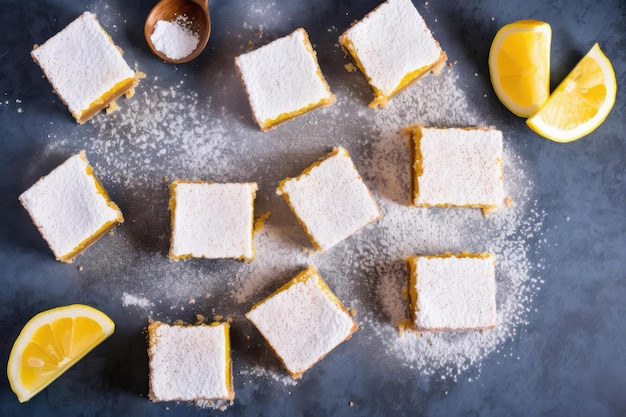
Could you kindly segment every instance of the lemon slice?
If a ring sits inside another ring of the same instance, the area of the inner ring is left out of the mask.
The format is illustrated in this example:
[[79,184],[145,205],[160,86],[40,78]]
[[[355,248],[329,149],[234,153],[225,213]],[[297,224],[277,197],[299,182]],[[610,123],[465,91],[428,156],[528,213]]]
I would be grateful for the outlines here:
[[20,402],[25,402],[41,391],[94,348],[114,332],[114,323],[103,313],[91,307],[79,304],[55,308],[38,314],[31,319],[24,327],[14,344],[10,354],[7,369],[8,378],[12,389],[16,394]]
[[550,25],[544,22],[533,20],[522,20],[504,26],[496,33],[490,49],[489,60],[489,66],[491,81],[495,92],[499,99],[510,111],[521,117],[527,117],[533,114],[545,104],[550,94],[550,57],[551,29]]
[[545,105],[537,113],[527,120],[528,126],[541,136],[559,142],[569,142],[580,138],[590,133],[598,127],[605,119],[614,105],[616,94],[616,80],[614,71],[610,61],[604,54],[596,43],[554,91]]

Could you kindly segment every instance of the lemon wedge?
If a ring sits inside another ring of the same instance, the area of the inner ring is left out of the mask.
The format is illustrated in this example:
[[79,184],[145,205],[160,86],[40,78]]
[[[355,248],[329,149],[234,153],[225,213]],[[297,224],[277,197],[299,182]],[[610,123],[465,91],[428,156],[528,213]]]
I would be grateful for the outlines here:
[[55,308],[38,314],[31,319],[24,327],[16,340],[10,353],[7,369],[8,378],[12,389],[20,402],[25,402],[41,391],[94,348],[113,333],[115,327],[111,319],[101,312],[89,306],[77,304]]
[[550,60],[551,28],[549,24],[535,20],[521,20],[504,26],[496,33],[490,49],[489,60],[489,66],[491,81],[495,92],[499,99],[510,111],[521,117],[527,117],[533,114],[545,104],[550,94]]
[[527,120],[527,125],[539,135],[557,142],[569,142],[580,138],[590,133],[598,127],[605,119],[614,105],[617,87],[615,74],[611,63],[596,43],[554,91],[545,105],[535,114]]

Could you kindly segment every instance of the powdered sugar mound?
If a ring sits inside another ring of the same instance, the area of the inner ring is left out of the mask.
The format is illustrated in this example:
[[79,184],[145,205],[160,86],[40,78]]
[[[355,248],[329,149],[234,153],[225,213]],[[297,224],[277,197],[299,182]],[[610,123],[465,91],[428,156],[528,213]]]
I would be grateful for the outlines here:
[[153,34],[149,37],[155,48],[169,58],[174,60],[178,60],[189,56],[196,48],[199,42],[199,37],[198,33],[193,32],[190,28],[192,22],[185,16],[179,16],[173,21],[160,20],[155,23]]

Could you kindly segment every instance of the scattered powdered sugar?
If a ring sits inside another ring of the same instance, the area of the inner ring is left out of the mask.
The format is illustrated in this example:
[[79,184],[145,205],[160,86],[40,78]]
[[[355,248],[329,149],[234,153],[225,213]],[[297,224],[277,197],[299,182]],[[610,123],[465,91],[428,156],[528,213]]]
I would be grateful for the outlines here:
[[197,407],[205,409],[211,409],[215,410],[224,411],[231,405],[231,401],[221,400],[197,400],[192,403]]
[[296,275],[300,269],[304,269],[308,265],[307,255],[289,240],[290,231],[285,229],[289,227],[283,224],[277,224],[270,216],[262,230],[256,233],[255,238],[256,253],[254,260],[242,266],[238,271],[234,280],[229,283],[236,302],[240,304],[253,304],[268,293],[268,288],[275,287],[278,277],[284,277],[283,281]]
[[206,109],[211,102],[201,102],[197,92],[188,89],[182,80],[176,85],[170,85],[158,79],[145,78],[140,84],[135,95],[111,115],[98,115],[89,121],[93,128],[93,136],[61,137],[54,133],[49,134],[51,151],[78,145],[87,150],[87,157],[95,155],[93,163],[95,170],[106,175],[107,182],[115,183],[134,190],[150,189],[164,182],[165,178],[173,179],[185,173],[184,179],[209,179],[213,181],[222,181],[228,177],[228,173],[237,172],[236,165],[232,164],[231,143],[227,135],[227,127],[219,119],[211,118]]
[[[251,123],[249,109],[238,113],[215,109],[218,95],[190,88],[184,81],[172,84],[156,78],[143,79],[133,97],[111,115],[96,115],[80,133],[67,137],[50,128],[48,152],[73,152],[84,148],[100,180],[119,189],[127,203],[126,222],[116,229],[115,247],[96,245],[81,256],[80,261],[103,264],[90,266],[108,277],[106,283],[125,290],[121,297],[123,306],[157,310],[154,315],[175,317],[188,310],[208,315],[203,309],[208,305],[213,313],[233,317],[240,327],[252,328],[243,317],[252,304],[265,297],[312,262],[335,293],[348,307],[357,310],[356,320],[362,328],[361,338],[384,353],[384,362],[414,368],[418,373],[454,378],[500,349],[504,342],[514,337],[525,323],[533,297],[540,285],[531,245],[542,235],[544,213],[536,204],[526,162],[515,153],[514,138],[504,135],[504,187],[515,203],[512,207],[498,210],[485,219],[478,209],[442,208],[420,209],[409,206],[410,168],[408,137],[400,133],[408,125],[470,126],[487,124],[479,108],[470,106],[454,68],[445,68],[440,77],[427,76],[388,101],[388,109],[368,110],[361,83],[336,85],[337,104],[302,115],[302,121],[289,122],[264,135]],[[169,222],[167,183],[176,178],[218,181],[258,181],[260,189],[255,208],[273,212],[262,230],[255,235],[256,258],[247,264],[230,260],[184,260],[176,263],[168,260]],[[406,318],[407,255],[490,251],[496,255],[498,324],[495,329],[481,332],[453,332],[398,335],[397,323]],[[284,176],[299,174],[275,155],[315,155],[303,168],[330,150],[316,151],[333,140],[332,146],[346,146],[385,216],[325,253],[310,253],[311,245],[283,199],[274,195],[277,184]],[[269,368],[250,360],[234,366],[240,376],[263,377],[286,385],[294,382],[282,369]],[[356,72],[349,75],[353,81],[362,75]],[[264,342],[252,338],[252,347]]]
[[[469,105],[452,69],[445,69],[440,77],[428,77],[391,100],[388,108],[375,112],[373,130],[379,135],[373,140],[364,139],[365,152],[370,157],[365,162],[362,173],[380,203],[384,218],[368,228],[369,232],[354,236],[330,252],[307,258],[285,244],[283,236],[272,224],[258,238],[258,258],[238,271],[237,279],[232,283],[234,297],[240,304],[253,301],[269,294],[267,287],[275,286],[276,278],[306,262],[315,263],[340,297],[359,312],[357,317],[368,337],[380,343],[387,355],[425,374],[439,374],[445,378],[454,378],[498,349],[506,341],[514,337],[525,323],[534,294],[540,287],[540,280],[533,276],[535,266],[529,256],[529,240],[541,235],[545,213],[538,208],[533,196],[533,182],[527,175],[528,167],[509,145],[514,138],[505,137],[505,158],[504,162],[505,190],[515,203],[512,207],[503,207],[486,218],[479,209],[447,208],[419,209],[410,206],[410,156],[407,137],[400,132],[403,128],[416,123],[439,126],[474,126],[487,124],[480,114]],[[407,303],[406,296],[408,273],[405,260],[407,256],[421,254],[430,255],[448,252],[493,252],[497,260],[497,292],[498,324],[496,329],[479,332],[448,332],[398,335],[397,325],[407,318]],[[358,293],[368,293],[375,303],[354,296]],[[342,114],[346,109],[334,108],[331,113]],[[358,276],[366,278],[358,283]]]
[[374,114],[375,119],[374,124],[382,133],[390,133],[414,124],[421,124],[429,126],[462,127],[480,125],[485,123],[477,108],[469,105],[468,100],[462,88],[458,85],[459,79],[453,68],[444,67],[439,77],[430,75],[419,80],[408,89],[401,92],[388,101],[387,108]]
[[[268,370],[258,365],[251,365],[241,370],[238,375],[241,377],[249,377],[269,379],[277,382],[282,384],[286,386],[293,385],[297,385],[298,381],[289,375],[285,373],[280,374],[275,372],[268,372]],[[249,380],[250,383],[254,383],[253,380]]]
[[[21,108],[22,103],[21,99],[18,98],[14,100],[0,100],[0,110],[3,109],[12,107],[12,106],[14,102],[16,106],[17,104],[16,112],[19,113],[23,113],[24,111],[22,107]],[[8,97],[9,93],[5,92],[3,96]]]
[[169,58],[175,60],[183,59],[191,54],[196,48],[199,42],[199,35],[191,30],[191,21],[184,15],[180,15],[173,21],[158,20],[154,27],[154,31],[150,37],[150,39],[155,48]]
[[[379,139],[372,144],[371,155],[364,174],[379,198],[385,216],[373,231],[375,237],[364,243],[359,250],[365,253],[376,253],[367,264],[352,266],[365,269],[369,287],[376,291],[380,304],[380,311],[367,310],[361,320],[368,323],[376,338],[387,347],[386,352],[426,374],[440,373],[445,377],[454,377],[496,350],[506,340],[512,338],[526,321],[525,317],[534,292],[539,288],[539,280],[531,276],[533,265],[529,257],[528,240],[541,233],[545,214],[538,209],[532,195],[533,183],[527,176],[525,162],[507,146],[512,138],[505,138],[504,178],[506,191],[516,204],[510,208],[504,207],[484,219],[480,210],[457,208],[420,209],[409,206],[410,174],[409,137],[399,132],[407,123],[406,111],[410,108],[415,117],[408,123],[445,126],[473,126],[486,124],[478,113],[470,108],[462,91],[456,86],[457,78],[451,70],[445,70],[440,77],[429,77],[416,84],[412,93],[404,93],[391,100],[388,110],[376,114],[376,127],[380,130]],[[497,260],[497,294],[498,324],[495,329],[479,332],[454,332],[424,333],[421,337],[409,332],[400,337],[395,326],[407,318],[407,302],[406,297],[408,273],[405,263],[406,256],[439,254],[447,252],[493,252]]]
[[[465,209],[417,209],[399,204],[395,201],[408,201],[408,183],[406,192],[383,198],[385,217],[376,231],[375,248],[380,256],[371,262],[374,273],[369,275],[369,285],[374,288],[380,300],[380,312],[368,311],[364,319],[387,347],[386,352],[427,374],[438,372],[451,377],[477,363],[500,346],[502,342],[515,336],[519,326],[526,323],[525,316],[534,291],[538,290],[538,280],[531,276],[532,263],[528,256],[527,239],[540,232],[545,214],[537,210],[536,203],[531,200],[531,184],[524,174],[522,162],[509,153],[505,157],[505,185],[516,204],[511,208],[503,208],[484,219],[479,210]],[[404,259],[410,255],[432,255],[447,252],[461,252],[465,250],[475,252],[489,251],[496,255],[497,297],[498,323],[495,329],[478,332],[453,332],[425,333],[420,337],[410,332],[398,337],[395,325],[406,319],[407,313],[406,295],[408,274]],[[397,164],[384,164],[372,169],[386,168],[387,174],[394,175]],[[381,185],[384,180],[374,180]],[[381,320],[380,313],[386,320]]]
[[124,291],[122,298],[122,306],[127,307],[132,306],[147,309],[154,305],[151,301],[146,298],[142,297],[135,296]]

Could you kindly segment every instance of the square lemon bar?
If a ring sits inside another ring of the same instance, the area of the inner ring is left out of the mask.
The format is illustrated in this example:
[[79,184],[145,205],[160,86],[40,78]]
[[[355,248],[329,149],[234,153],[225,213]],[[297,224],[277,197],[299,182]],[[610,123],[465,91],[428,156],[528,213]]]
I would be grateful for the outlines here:
[[49,245],[57,260],[70,263],[78,255],[97,240],[116,224],[124,221],[123,216],[116,204],[112,202],[95,175],[85,156],[85,151],[71,157],[47,175],[43,177],[19,196],[19,200],[29,214],[33,222]]
[[388,0],[377,7],[363,18],[355,23],[339,37],[339,43],[352,57],[374,92],[374,100],[368,105],[372,107],[385,107],[388,100],[399,91],[430,71],[438,75],[445,63],[447,56],[433,36],[422,17],[410,0]]
[[412,136],[413,142],[413,204],[418,207],[448,206],[481,208],[486,216],[504,203],[503,174],[503,155],[502,132],[496,129],[482,128],[439,128],[425,127],[417,125],[404,129]]
[[254,231],[254,204],[257,188],[257,183],[215,183],[196,181],[175,180],[170,186],[171,238],[169,257],[174,260],[189,258],[234,258],[248,261],[254,257],[253,235]]
[[297,378],[337,346],[351,337],[358,327],[351,315],[336,296],[332,292],[313,266],[310,266],[284,285],[271,295],[253,306],[246,316],[259,330],[292,377]]
[[318,107],[333,104],[335,99],[321,72],[315,52],[304,29],[300,28],[289,35],[278,39],[254,50],[243,54],[235,58],[235,64],[249,101],[255,122],[265,131],[280,123]]
[[303,227],[315,248],[320,251],[325,251],[376,220],[381,219],[382,215],[376,202],[357,171],[347,150],[339,146],[319,161],[308,167],[297,177],[284,179],[279,185],[277,193],[283,196]]
[[480,253],[476,254],[462,253],[460,254],[447,254],[432,256],[417,256],[408,258],[409,268],[409,300],[410,324],[416,331],[468,330],[479,330],[493,328],[496,324],[496,300],[495,255],[488,253]]
[[192,326],[170,325],[160,322],[153,322],[148,326],[149,344],[148,350],[149,362],[149,397],[153,402],[166,401],[233,400],[234,396],[230,350],[229,323],[214,323],[210,325],[196,325]]
[[95,15],[86,11],[66,27],[41,45],[36,45],[30,54],[42,70],[58,96],[64,102],[75,119],[82,124],[101,110],[111,105],[115,99],[124,94],[130,97],[143,73],[133,71],[122,57],[122,53],[98,22]]

